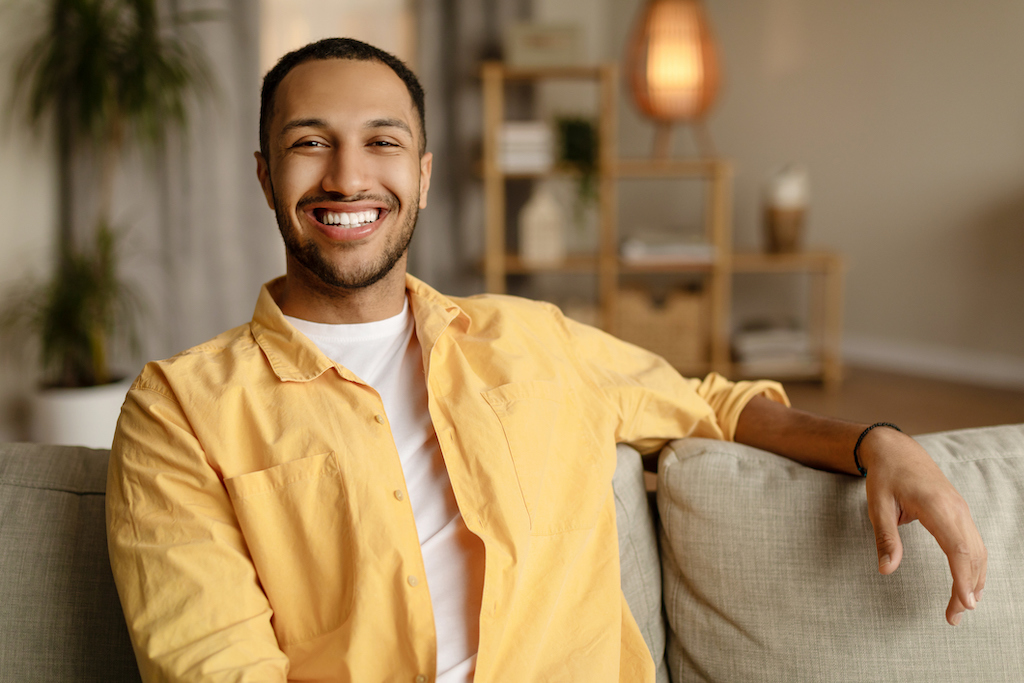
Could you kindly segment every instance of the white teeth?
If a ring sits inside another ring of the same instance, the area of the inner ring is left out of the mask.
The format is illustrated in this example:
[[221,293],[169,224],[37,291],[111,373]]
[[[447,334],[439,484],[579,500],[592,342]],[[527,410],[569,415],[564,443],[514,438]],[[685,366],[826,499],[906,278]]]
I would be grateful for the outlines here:
[[357,212],[324,212],[322,217],[321,222],[327,225],[338,225],[344,227],[349,227],[358,226],[374,222],[379,218],[380,209],[372,209],[372,210]]

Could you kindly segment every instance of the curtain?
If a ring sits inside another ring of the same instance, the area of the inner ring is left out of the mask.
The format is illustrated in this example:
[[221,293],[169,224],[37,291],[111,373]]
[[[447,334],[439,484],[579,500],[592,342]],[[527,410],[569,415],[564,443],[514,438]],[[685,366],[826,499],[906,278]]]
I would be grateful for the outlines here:
[[166,3],[169,10],[213,9],[217,18],[195,24],[189,29],[202,45],[213,73],[214,92],[192,107],[188,128],[171,136],[166,150],[155,159],[145,159],[136,154],[126,159],[117,186],[115,222],[126,228],[124,274],[142,293],[147,309],[142,326],[142,359],[124,359],[128,363],[166,357],[249,320],[262,283],[284,272],[283,249],[272,211],[267,206],[256,178],[254,152],[258,147],[259,87],[259,30],[257,4],[253,0],[179,1]]

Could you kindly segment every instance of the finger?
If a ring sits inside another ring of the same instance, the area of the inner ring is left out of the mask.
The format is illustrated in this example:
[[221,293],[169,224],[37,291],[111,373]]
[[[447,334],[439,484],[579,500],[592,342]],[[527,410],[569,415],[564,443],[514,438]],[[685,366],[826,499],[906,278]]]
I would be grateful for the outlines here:
[[[987,552],[973,524],[969,524],[970,529],[964,529],[964,535],[971,541],[955,548],[953,552],[948,554],[953,581],[952,594],[947,611],[947,621],[955,626],[960,624],[965,610],[974,610],[980,597],[980,591],[983,590],[987,568]],[[964,546],[970,549],[965,550]]]
[[980,535],[972,524],[972,529],[977,537],[977,549],[975,554],[979,557],[977,564],[977,571],[975,583],[973,591],[977,601],[981,600],[982,594],[985,584],[987,572],[987,560],[988,554]]
[[902,558],[903,548],[898,529],[898,515],[895,505],[891,500],[887,503],[869,508],[869,517],[873,526],[875,537],[879,572],[884,575],[892,574],[898,567]]
[[965,608],[960,601],[954,588],[953,593],[946,610],[946,621],[952,626],[958,626],[962,619]]
[[976,600],[980,601],[982,598],[982,594],[984,589],[987,572],[987,552],[986,550],[985,560],[981,568],[980,576],[975,589],[975,594]]
[[926,528],[933,534],[947,557],[953,581],[953,593],[962,608],[974,609],[977,603],[976,592],[979,585],[984,586],[984,577],[987,567],[987,552],[967,509],[966,503],[962,502],[958,505],[951,505],[944,508],[948,515],[940,525],[925,524]]

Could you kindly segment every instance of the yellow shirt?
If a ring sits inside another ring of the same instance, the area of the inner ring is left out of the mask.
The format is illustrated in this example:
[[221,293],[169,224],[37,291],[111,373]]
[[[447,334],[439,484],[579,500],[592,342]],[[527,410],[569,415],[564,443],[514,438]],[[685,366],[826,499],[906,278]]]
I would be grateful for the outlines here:
[[[378,394],[289,325],[271,296],[275,282],[262,289],[252,321],[166,361],[147,364],[127,396],[112,449],[107,498],[108,541],[113,570],[143,677],[148,681],[432,681],[437,641],[417,533],[389,424]],[[744,404],[757,393],[785,402],[781,387],[769,382],[732,384],[714,373],[702,381],[683,379],[658,357],[564,318],[554,306],[507,297],[446,298],[409,276],[408,291],[423,355],[430,413],[459,507],[468,529],[482,539],[486,554],[476,681],[653,681],[651,656],[621,594],[612,481],[616,442],[629,442],[647,451],[672,438],[690,435],[730,439]]]

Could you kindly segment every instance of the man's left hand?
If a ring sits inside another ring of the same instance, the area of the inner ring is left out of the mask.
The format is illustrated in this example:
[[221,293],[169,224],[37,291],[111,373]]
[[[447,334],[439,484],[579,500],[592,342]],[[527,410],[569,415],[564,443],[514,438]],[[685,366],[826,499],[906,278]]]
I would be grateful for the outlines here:
[[873,430],[865,437],[860,449],[862,462],[867,470],[867,495],[869,516],[874,529],[880,574],[892,574],[901,562],[903,549],[897,526],[917,520],[932,534],[947,557],[953,580],[952,594],[945,613],[947,623],[958,626],[966,609],[973,609],[981,598],[985,583],[987,566],[987,551],[972,519],[967,503],[951,484],[924,449],[913,439],[893,429],[881,427]]

